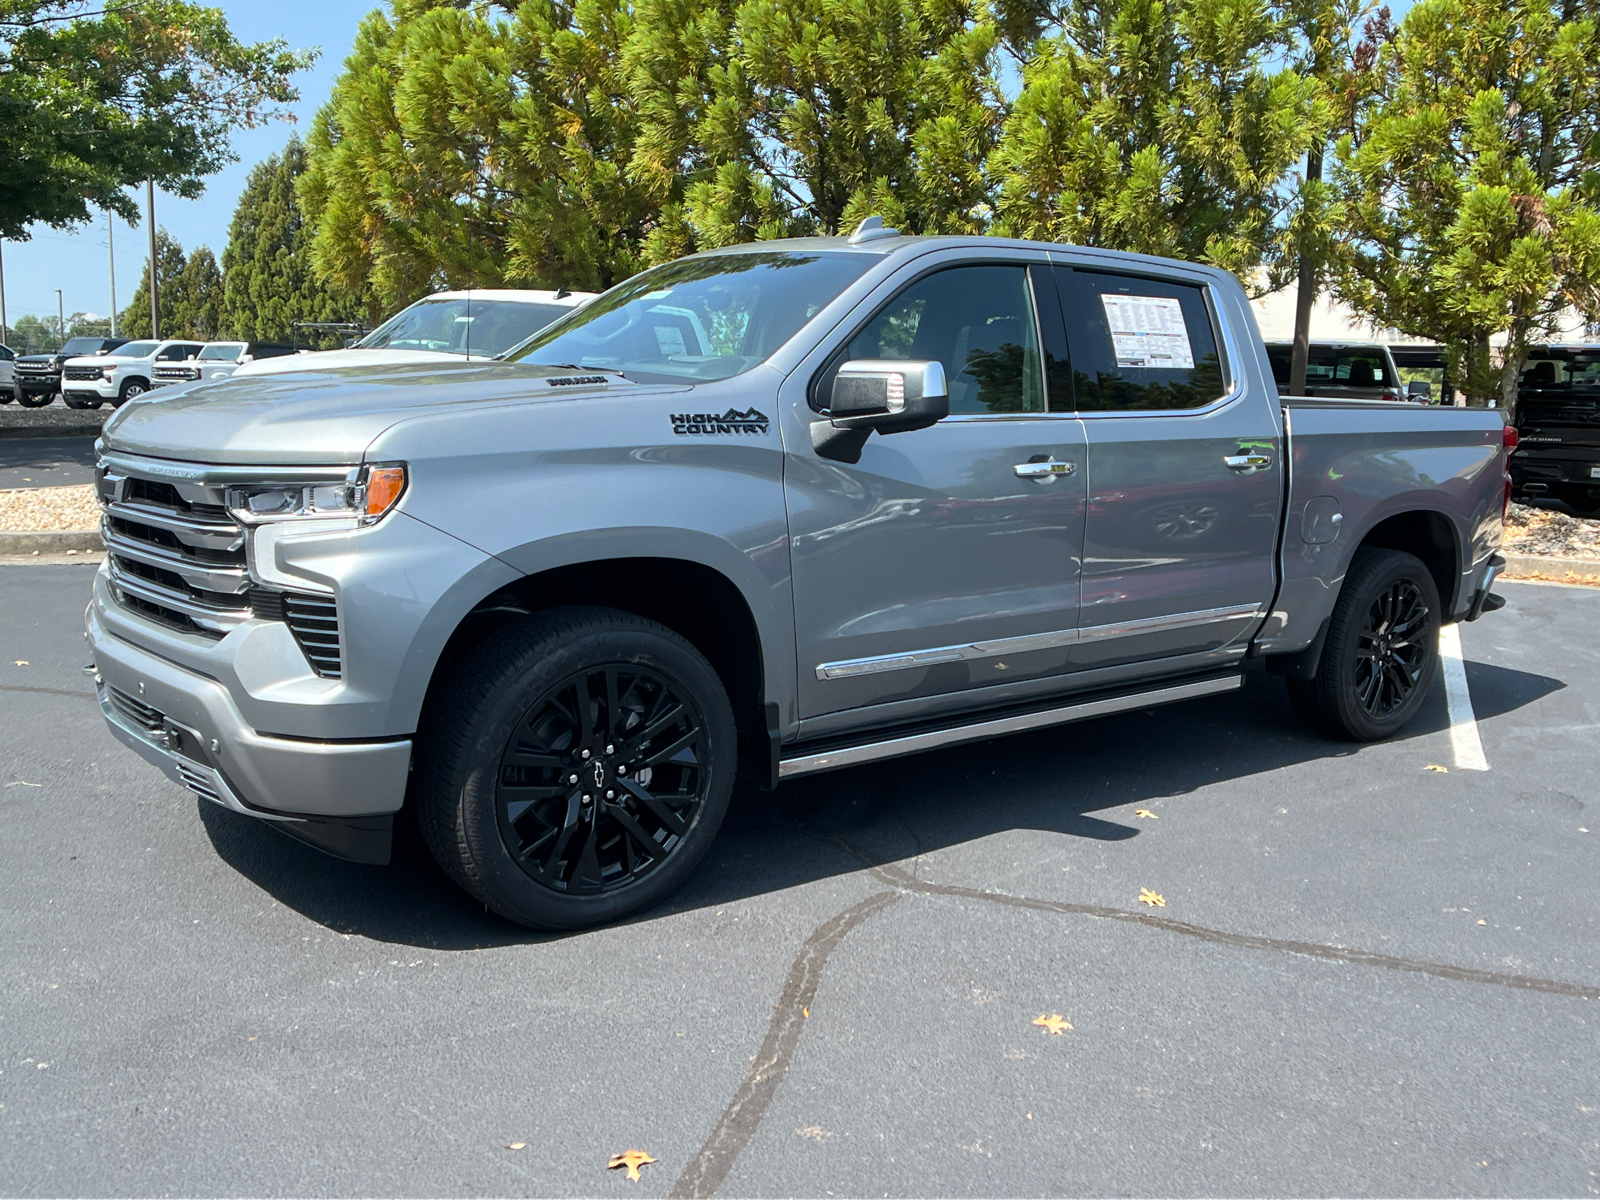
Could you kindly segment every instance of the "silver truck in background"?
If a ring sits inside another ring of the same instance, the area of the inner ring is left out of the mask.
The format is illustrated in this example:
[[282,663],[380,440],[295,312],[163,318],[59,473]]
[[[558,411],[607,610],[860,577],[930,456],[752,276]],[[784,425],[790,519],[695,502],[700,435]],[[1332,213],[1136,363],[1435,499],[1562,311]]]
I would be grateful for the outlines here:
[[1306,721],[1334,738],[1381,739],[1412,719],[1435,675],[1438,626],[1491,610],[1508,484],[1502,415],[1368,400],[1281,399],[1243,291],[1230,274],[1184,262],[995,238],[901,237],[870,220],[852,237],[766,242],[698,255],[644,272],[551,326],[501,359],[319,368],[181,386],[122,409],[105,425],[97,477],[108,552],[85,617],[103,713],[118,738],[200,796],[359,862],[387,862],[395,813],[412,808],[433,854],[464,889],[516,922],[559,930],[608,921],[658,902],[692,871],[720,825],[737,773],[766,788],[809,773],[1238,688],[1243,659],[1263,656]]

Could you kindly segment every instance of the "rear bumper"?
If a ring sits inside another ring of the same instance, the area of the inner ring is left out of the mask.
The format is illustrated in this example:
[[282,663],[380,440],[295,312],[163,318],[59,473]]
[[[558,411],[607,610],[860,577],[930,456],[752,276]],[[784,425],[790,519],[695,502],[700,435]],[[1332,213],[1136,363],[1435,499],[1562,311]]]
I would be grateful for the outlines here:
[[1492,595],[1492,587],[1507,565],[1505,558],[1499,554],[1493,554],[1484,565],[1478,586],[1475,590],[1471,604],[1463,619],[1468,622],[1474,621],[1486,611],[1495,611],[1504,606],[1503,598]]
[[115,737],[164,773],[203,798],[240,813],[273,822],[286,832],[343,857],[369,862],[387,862],[391,815],[402,806],[410,763],[411,739],[336,742],[262,735],[246,724],[223,685],[116,638],[104,628],[91,605],[86,615],[86,636],[96,669],[96,686],[103,715]]

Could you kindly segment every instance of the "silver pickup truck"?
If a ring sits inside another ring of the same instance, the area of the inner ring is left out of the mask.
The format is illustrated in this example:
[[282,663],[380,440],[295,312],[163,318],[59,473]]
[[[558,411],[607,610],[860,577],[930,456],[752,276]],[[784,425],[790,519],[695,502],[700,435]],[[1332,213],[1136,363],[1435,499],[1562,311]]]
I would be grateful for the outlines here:
[[97,477],[108,549],[85,619],[101,706],[116,736],[198,795],[351,860],[387,862],[395,814],[409,808],[443,868],[475,897],[518,923],[562,930],[610,920],[658,901],[684,880],[714,838],[738,774],[763,787],[815,772],[1239,688],[1242,659],[1263,656],[1300,714],[1328,736],[1375,740],[1414,716],[1435,674],[1438,626],[1500,606],[1492,591],[1507,494],[1505,427],[1499,412],[1280,397],[1242,289],[1230,274],[1182,262],[1000,239],[902,237],[870,220],[853,237],[769,242],[698,255],[641,273],[497,360],[306,370],[175,387],[121,409],[105,426]]

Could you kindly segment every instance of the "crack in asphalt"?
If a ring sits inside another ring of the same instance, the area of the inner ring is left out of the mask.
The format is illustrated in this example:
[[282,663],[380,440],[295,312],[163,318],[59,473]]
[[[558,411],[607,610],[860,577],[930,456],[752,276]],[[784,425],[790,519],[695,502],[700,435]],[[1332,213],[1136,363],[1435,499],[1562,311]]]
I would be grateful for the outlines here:
[[880,892],[846,909],[817,927],[801,948],[791,966],[760,1050],[710,1134],[676,1181],[669,1195],[674,1198],[713,1197],[760,1125],[790,1065],[830,955],[848,933],[908,894],[940,895],[1050,913],[1087,916],[1145,926],[1223,946],[1297,955],[1428,976],[1456,982],[1480,983],[1587,1000],[1600,1000],[1600,988],[1537,977],[1483,970],[1344,947],[1223,931],[1144,912],[1076,902],[1047,900],[930,882],[895,864],[878,861],[841,839],[809,834],[848,852],[895,892]]
[[702,1146],[678,1178],[669,1195],[674,1198],[713,1197],[736,1160],[758,1128],[793,1057],[830,954],[850,931],[902,898],[903,891],[890,892],[880,892],[848,908],[817,927],[804,944],[792,964],[760,1050],[733,1097]]
[[1038,899],[935,883],[915,877],[892,863],[871,867],[872,873],[885,882],[904,890],[990,902],[1038,911],[1087,916],[1141,925],[1213,943],[1237,948],[1285,953],[1429,976],[1452,981],[1487,984],[1588,1000],[1600,1000],[1600,986],[1583,985],[1533,976],[1487,971],[1453,964],[1406,958],[1353,948],[1236,933],[1201,926],[1150,913],[1082,903]]
[[55,695],[92,700],[97,700],[97,696],[93,693],[86,693],[79,691],[41,687],[17,685],[0,685],[0,691],[37,694]]

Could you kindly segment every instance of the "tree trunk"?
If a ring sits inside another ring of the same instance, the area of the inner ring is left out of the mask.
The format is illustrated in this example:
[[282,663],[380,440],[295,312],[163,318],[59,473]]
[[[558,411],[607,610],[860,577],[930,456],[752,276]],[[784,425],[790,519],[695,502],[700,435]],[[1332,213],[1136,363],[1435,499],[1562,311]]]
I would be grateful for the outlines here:
[[[1288,392],[1293,395],[1305,395],[1309,350],[1309,331],[1311,314],[1317,291],[1317,269],[1311,255],[1302,250],[1299,256],[1295,323]],[[1319,141],[1307,151],[1306,182],[1320,182],[1322,176],[1323,148]]]

